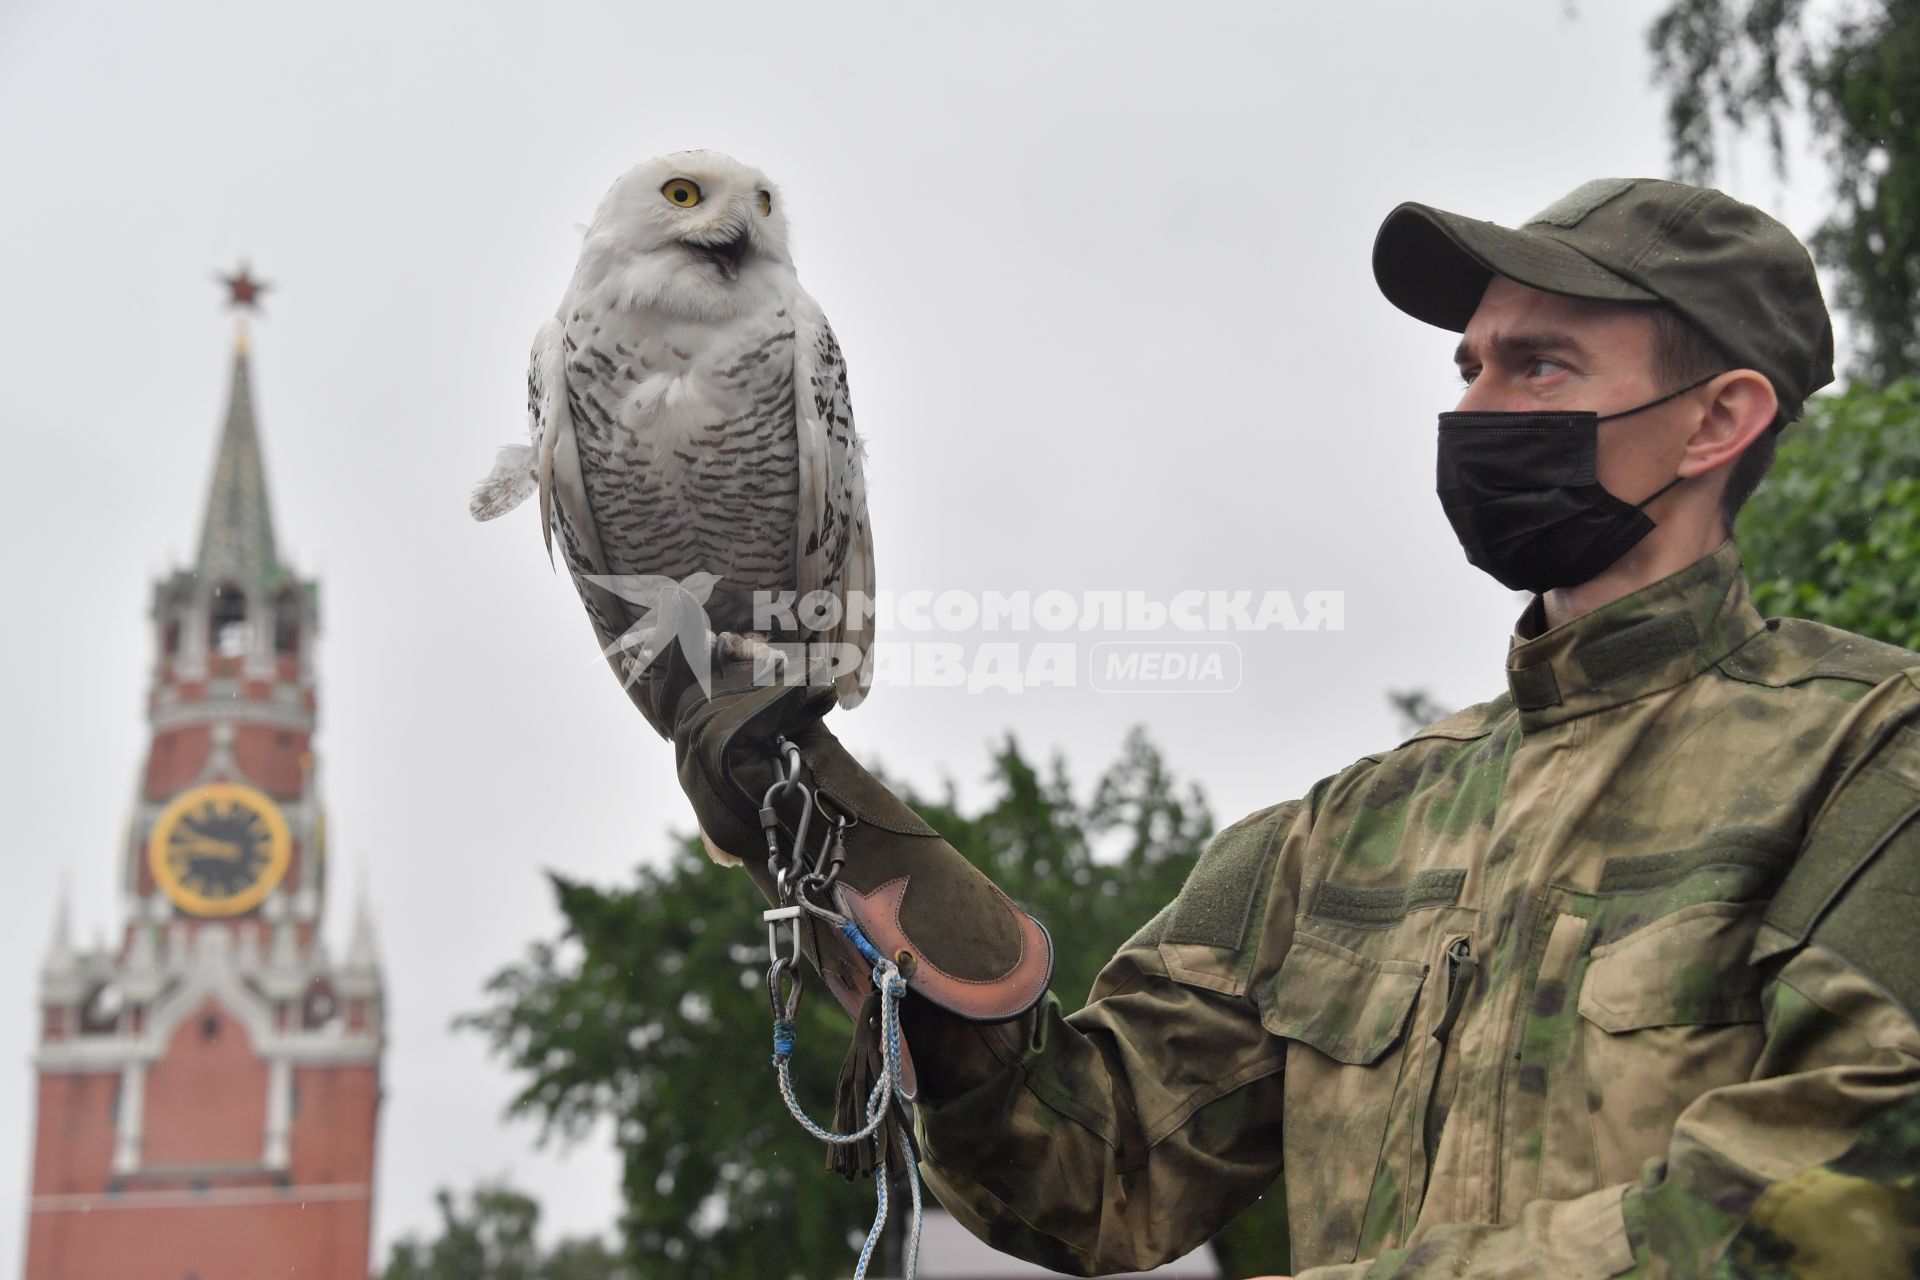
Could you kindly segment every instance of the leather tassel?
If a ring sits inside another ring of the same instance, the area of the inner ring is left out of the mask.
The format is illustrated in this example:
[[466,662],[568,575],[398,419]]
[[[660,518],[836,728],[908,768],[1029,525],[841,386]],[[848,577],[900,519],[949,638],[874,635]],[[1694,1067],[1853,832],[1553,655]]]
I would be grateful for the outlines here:
[[[836,1093],[834,1130],[848,1133],[865,1126],[867,1101],[883,1070],[880,993],[876,988],[868,991],[856,1020],[853,1038],[841,1069]],[[827,1151],[827,1168],[850,1180],[874,1174],[876,1136],[883,1145],[889,1178],[898,1178],[906,1172],[898,1137],[902,1116],[897,1100],[889,1097],[886,1118],[874,1135],[854,1143],[832,1144]]]

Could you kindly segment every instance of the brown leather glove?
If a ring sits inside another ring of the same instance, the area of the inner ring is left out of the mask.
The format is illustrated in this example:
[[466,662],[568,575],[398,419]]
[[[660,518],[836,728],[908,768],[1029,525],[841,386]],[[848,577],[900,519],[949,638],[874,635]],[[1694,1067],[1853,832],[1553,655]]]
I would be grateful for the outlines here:
[[[777,901],[761,808],[777,777],[775,743],[783,739],[798,749],[802,779],[816,797],[805,835],[809,851],[821,851],[836,819],[844,819],[841,868],[824,904],[854,921],[879,952],[894,961],[911,990],[951,1014],[978,1022],[1015,1018],[1040,1001],[1051,976],[1052,950],[1047,931],[855,761],[819,720],[835,702],[832,686],[754,685],[746,662],[714,667],[713,697],[703,695],[677,648],[657,659],[635,692],[657,729],[671,730],[682,787],[691,801],[709,849],[739,860],[770,901]],[[828,923],[807,915],[803,945],[836,998],[856,1019],[872,986],[870,962]],[[802,818],[796,791],[775,800],[772,815],[782,850],[791,849]]]

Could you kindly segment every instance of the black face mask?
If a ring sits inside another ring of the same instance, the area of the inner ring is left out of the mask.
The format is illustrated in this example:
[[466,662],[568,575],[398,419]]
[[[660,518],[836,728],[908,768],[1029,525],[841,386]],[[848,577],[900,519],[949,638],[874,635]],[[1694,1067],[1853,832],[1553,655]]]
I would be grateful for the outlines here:
[[1715,374],[1638,407],[1601,417],[1592,412],[1528,412],[1440,413],[1437,489],[1442,506],[1470,562],[1509,588],[1538,593],[1588,582],[1613,564],[1656,526],[1642,509],[1683,480],[1678,476],[1639,503],[1628,503],[1605,489],[1597,479],[1598,424],[1639,414],[1706,384]]

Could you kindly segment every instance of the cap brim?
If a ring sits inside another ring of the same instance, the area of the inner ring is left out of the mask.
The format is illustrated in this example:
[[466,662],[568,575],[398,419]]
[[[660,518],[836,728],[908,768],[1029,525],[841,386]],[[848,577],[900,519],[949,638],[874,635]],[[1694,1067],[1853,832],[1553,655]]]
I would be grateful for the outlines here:
[[1414,203],[1404,203],[1387,216],[1377,235],[1372,256],[1375,279],[1384,296],[1402,311],[1425,322],[1455,332],[1464,332],[1492,276],[1498,275],[1544,292],[1589,299],[1624,301],[1658,301],[1658,296],[1607,270],[1583,254],[1549,235],[1504,227]]

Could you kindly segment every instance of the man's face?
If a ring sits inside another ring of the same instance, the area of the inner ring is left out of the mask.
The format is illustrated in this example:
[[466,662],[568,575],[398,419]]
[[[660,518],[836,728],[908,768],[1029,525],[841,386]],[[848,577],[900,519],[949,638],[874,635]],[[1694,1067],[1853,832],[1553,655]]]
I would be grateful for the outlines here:
[[[1592,411],[1602,416],[1643,405],[1670,390],[1657,384],[1653,371],[1653,323],[1644,310],[1622,305],[1547,294],[1497,276],[1489,284],[1456,350],[1456,363],[1467,386],[1456,408],[1464,412],[1517,411]],[[1599,480],[1608,491],[1630,502],[1637,502],[1672,479],[1690,433],[1685,398],[1599,428]]]

